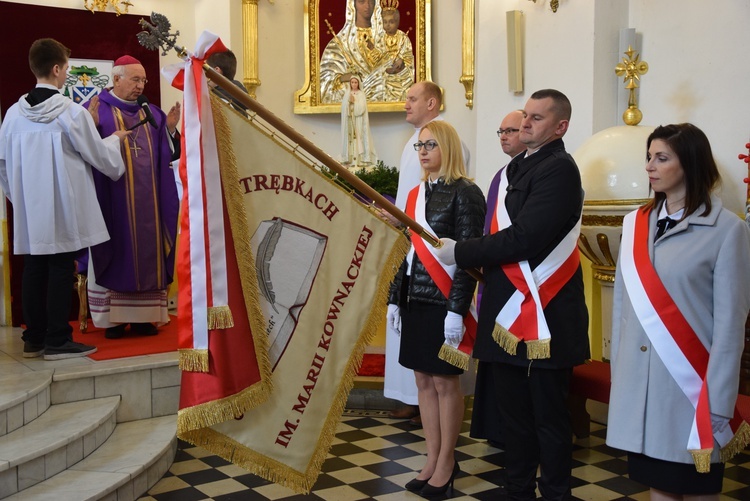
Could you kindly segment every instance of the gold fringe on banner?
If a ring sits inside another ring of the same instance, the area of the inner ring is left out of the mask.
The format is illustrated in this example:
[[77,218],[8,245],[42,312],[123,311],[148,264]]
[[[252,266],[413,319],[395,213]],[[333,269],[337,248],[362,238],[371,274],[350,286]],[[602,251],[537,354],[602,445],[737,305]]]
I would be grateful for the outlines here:
[[[251,237],[248,223],[244,208],[243,195],[239,181],[239,173],[232,141],[232,132],[224,112],[228,107],[212,91],[211,102],[215,125],[225,201],[228,214],[241,282],[243,295],[252,333],[252,337],[262,382],[255,390],[261,393],[257,402],[262,403],[270,396],[272,387],[268,337],[265,329],[264,318],[259,299],[260,295],[255,270],[255,259],[251,244]],[[229,112],[238,113],[230,107]]]
[[207,312],[208,330],[226,329],[234,327],[233,317],[230,309],[228,305],[209,307]]
[[689,451],[692,456],[698,473],[709,473],[710,471],[711,454],[713,449],[701,449],[699,450],[693,450]]
[[[194,429],[180,432],[178,427],[178,437],[194,445],[199,446],[245,469],[270,481],[289,488],[299,493],[309,493],[317,478],[328,453],[346,404],[349,392],[353,386],[355,377],[361,365],[365,349],[376,335],[387,309],[387,299],[391,282],[410,247],[410,242],[405,236],[400,235],[379,277],[376,296],[361,334],[351,354],[331,407],[326,418],[326,422],[305,473],[300,473],[277,461],[253,450],[210,428]],[[182,419],[183,410],[177,416]]]
[[208,373],[209,369],[209,358],[207,349],[178,349],[179,356],[178,359],[178,365],[181,371]]
[[[289,468],[283,464],[273,459],[249,449],[244,445],[210,428],[204,428],[179,434],[178,437],[196,446],[202,447],[210,452],[231,462],[240,467],[274,483],[284,486],[299,492],[299,480],[290,478]],[[309,493],[309,487],[304,493]]]
[[[212,425],[235,418],[250,409],[267,401],[272,391],[271,368],[268,353],[268,340],[263,323],[263,315],[258,298],[259,294],[253,271],[255,267],[247,221],[244,211],[240,186],[237,181],[239,177],[236,160],[231,141],[231,132],[220,100],[211,93],[211,101],[217,139],[217,147],[220,161],[223,192],[236,255],[244,257],[237,262],[241,279],[243,295],[252,332],[252,335],[261,381],[233,395],[217,400],[179,410],[177,423],[178,435],[194,430],[198,433],[202,432]],[[196,372],[209,372],[208,350],[180,350],[179,365],[180,369]],[[209,329],[231,328],[234,324],[229,306],[209,308]],[[226,322],[224,328],[217,324],[215,328],[210,325],[212,321]],[[217,318],[212,319],[212,310],[215,308]]]
[[722,448],[720,456],[722,462],[727,462],[737,454],[743,451],[750,443],[750,426],[747,422],[743,421],[728,444]]
[[504,350],[511,355],[515,355],[517,351],[517,346],[519,342],[519,339],[504,327],[496,323],[492,334],[493,338],[500,346]]
[[468,370],[470,359],[469,355],[447,344],[443,344],[439,350],[438,357],[442,360],[454,366],[464,370]]
[[[375,298],[356,342],[353,346],[313,452],[304,472],[297,471],[273,458],[264,455],[207,426],[230,419],[242,413],[242,407],[253,405],[253,399],[237,403],[235,396],[178,411],[178,434],[180,438],[220,456],[257,475],[299,492],[309,493],[319,474],[332,442],[366,348],[376,334],[385,316],[390,284],[410,247],[408,239],[401,233],[396,240],[377,279]],[[243,204],[236,161],[231,143],[232,134],[225,114],[228,107],[212,96],[212,103],[222,170],[222,178],[236,254],[243,257],[239,263],[243,292],[253,332],[253,340],[259,359],[261,374],[269,374],[268,378],[263,377],[261,385],[268,394],[271,390],[270,365],[268,355],[268,340],[263,327],[263,315],[260,307],[258,286],[254,272],[255,268],[248,227]],[[296,152],[272,133],[268,136],[296,156]],[[327,180],[323,174],[316,170],[317,174]],[[248,393],[255,398],[260,393]]]
[[191,436],[193,432],[201,432],[209,426],[240,417],[245,411],[265,402],[269,392],[257,392],[257,384],[236,394],[204,404],[183,409],[178,411],[177,430],[178,437]]
[[531,360],[540,359],[546,359],[550,358],[551,354],[550,343],[550,339],[543,340],[538,340],[526,341],[527,349],[527,359]]

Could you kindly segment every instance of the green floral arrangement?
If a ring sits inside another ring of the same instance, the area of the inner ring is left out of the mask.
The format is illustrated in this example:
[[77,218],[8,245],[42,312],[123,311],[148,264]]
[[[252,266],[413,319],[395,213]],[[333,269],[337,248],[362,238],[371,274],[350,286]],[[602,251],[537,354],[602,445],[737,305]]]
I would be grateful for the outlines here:
[[[353,172],[360,179],[382,195],[388,195],[395,198],[397,192],[399,172],[395,167],[385,165],[383,161],[379,160],[375,166],[370,168],[361,168]],[[348,189],[353,190],[352,186],[344,180],[337,176],[327,168],[323,167],[323,173],[334,179]]]
[[399,173],[395,167],[385,165],[383,161],[379,160],[375,167],[369,169],[361,168],[354,172],[357,177],[381,194],[395,197],[397,192]]

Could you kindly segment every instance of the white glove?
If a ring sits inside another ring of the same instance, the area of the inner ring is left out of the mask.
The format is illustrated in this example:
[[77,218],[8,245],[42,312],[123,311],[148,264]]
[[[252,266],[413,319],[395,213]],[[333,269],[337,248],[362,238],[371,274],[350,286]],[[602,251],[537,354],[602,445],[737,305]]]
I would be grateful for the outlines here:
[[710,418],[711,418],[712,428],[713,433],[716,434],[722,433],[725,430],[729,423],[730,419],[723,416],[721,416],[711,413]]
[[400,309],[398,305],[392,304],[388,304],[387,311],[387,325],[399,335],[400,335],[401,331],[401,322]]
[[438,260],[447,265],[456,265],[455,254],[455,250],[456,241],[452,239],[448,238],[442,238],[439,240],[443,243],[442,247],[433,249]]
[[444,323],[444,336],[447,344],[448,344],[454,348],[458,348],[463,336],[463,317],[455,312],[448,311]]

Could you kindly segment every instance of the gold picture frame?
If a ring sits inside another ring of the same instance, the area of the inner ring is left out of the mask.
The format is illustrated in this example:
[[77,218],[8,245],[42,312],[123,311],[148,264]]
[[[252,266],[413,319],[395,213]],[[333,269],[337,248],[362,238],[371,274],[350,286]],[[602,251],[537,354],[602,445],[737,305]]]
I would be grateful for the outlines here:
[[[406,90],[411,82],[431,80],[431,49],[430,36],[431,0],[375,0],[370,15],[371,27],[358,30],[355,24],[360,14],[354,0],[304,0],[304,29],[307,52],[305,60],[305,84],[294,95],[294,114],[340,113],[343,90],[341,76],[351,72],[358,74],[362,80],[362,86],[368,96],[368,112],[403,111]],[[383,28],[383,13],[396,8],[400,16],[399,33],[388,35]],[[409,44],[413,53],[412,76],[409,79]]]

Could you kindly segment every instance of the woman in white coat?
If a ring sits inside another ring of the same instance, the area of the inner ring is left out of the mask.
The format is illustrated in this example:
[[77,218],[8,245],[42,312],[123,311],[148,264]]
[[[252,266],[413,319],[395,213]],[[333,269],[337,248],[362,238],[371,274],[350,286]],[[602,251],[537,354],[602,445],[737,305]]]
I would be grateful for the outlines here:
[[655,197],[643,207],[626,216],[615,283],[611,371],[612,381],[606,444],[628,452],[629,478],[651,487],[651,500],[682,499],[718,499],[724,471],[723,462],[748,444],[750,429],[735,412],[745,322],[750,308],[750,231],[743,221],[725,208],[712,193],[720,178],[706,134],[692,124],[658,126],[648,139],[646,172]]
[[360,86],[360,79],[356,75],[351,77],[343,97],[341,111],[342,137],[342,165],[363,167],[374,165],[377,161],[376,155],[370,131],[369,118],[365,93]]

